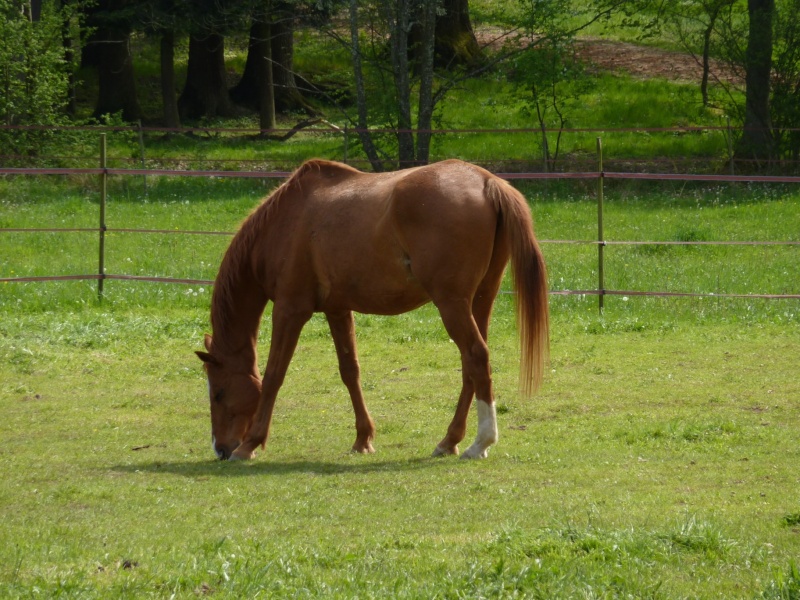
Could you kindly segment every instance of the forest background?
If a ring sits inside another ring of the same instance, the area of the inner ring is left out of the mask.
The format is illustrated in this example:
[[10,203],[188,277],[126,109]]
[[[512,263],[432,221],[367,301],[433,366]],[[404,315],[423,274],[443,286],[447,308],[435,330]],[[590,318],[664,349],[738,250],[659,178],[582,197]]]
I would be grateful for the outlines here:
[[[541,0],[441,0],[311,1],[265,0],[239,2],[167,0],[32,1],[0,0],[0,44],[2,143],[5,165],[23,165],[38,157],[59,155],[57,148],[76,141],[52,127],[65,126],[142,124],[175,132],[186,126],[227,126],[256,128],[262,138],[287,139],[299,130],[325,122],[358,134],[353,148],[375,171],[429,161],[432,130],[443,126],[443,108],[473,80],[500,81],[515,91],[501,101],[513,106],[513,122],[552,132],[544,154],[553,165],[562,149],[560,132],[574,125],[576,116],[601,84],[598,67],[619,49],[595,43],[614,39],[682,53],[662,54],[665,64],[688,57],[697,65],[692,75],[697,91],[683,100],[697,107],[693,123],[680,114],[671,125],[700,127],[727,119],[733,128],[732,154],[756,168],[791,168],[800,151],[800,0],[699,0],[674,3],[660,0]],[[460,126],[481,127],[481,114]]]

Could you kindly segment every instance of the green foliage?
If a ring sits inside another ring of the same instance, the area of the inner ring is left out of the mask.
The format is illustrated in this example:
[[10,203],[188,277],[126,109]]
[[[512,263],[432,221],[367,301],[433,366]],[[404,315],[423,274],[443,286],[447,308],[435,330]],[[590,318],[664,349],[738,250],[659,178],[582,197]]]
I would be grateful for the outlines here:
[[775,39],[773,55],[773,71],[770,108],[779,156],[794,160],[800,159],[800,0],[785,0],[778,4],[774,35]]
[[[0,129],[0,146],[6,154],[27,156],[41,153],[53,137],[53,132],[48,130],[48,126],[68,124],[62,110],[68,98],[68,72],[71,67],[66,61],[61,37],[64,16],[58,11],[46,10],[39,22],[31,22],[22,11],[22,3],[15,0],[0,0],[0,120],[4,125],[18,127],[22,129]],[[25,126],[37,126],[29,130]],[[46,8],[50,9],[51,5],[47,3]]]

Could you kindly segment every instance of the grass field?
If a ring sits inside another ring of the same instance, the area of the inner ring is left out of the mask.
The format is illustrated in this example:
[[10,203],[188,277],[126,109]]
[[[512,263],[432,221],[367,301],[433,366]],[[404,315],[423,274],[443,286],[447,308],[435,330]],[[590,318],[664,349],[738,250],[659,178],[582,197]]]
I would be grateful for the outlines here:
[[[460,376],[456,351],[431,306],[396,318],[357,316],[364,388],[378,431],[373,456],[352,456],[353,418],[324,320],[315,317],[305,329],[281,395],[267,448],[248,465],[213,461],[204,376],[195,355],[208,324],[208,288],[108,281],[104,304],[97,304],[93,282],[0,284],[0,507],[0,597],[138,598],[267,597],[799,598],[800,538],[800,380],[797,376],[800,335],[798,301],[608,298],[605,314],[598,316],[595,297],[552,298],[552,360],[543,390],[527,402],[516,397],[517,350],[511,296],[498,298],[490,336],[501,439],[485,462],[428,458],[452,417]],[[638,189],[608,189],[606,237],[619,240],[796,240],[800,198],[793,190],[681,188]],[[643,246],[607,249],[609,287],[743,293],[797,293],[797,247],[760,249]],[[268,189],[252,181],[152,181],[146,199],[134,182],[112,188],[108,226],[231,230]],[[108,272],[212,279],[228,238],[111,234],[108,239]],[[96,225],[96,193],[68,182],[3,181],[0,227]],[[0,277],[96,271],[96,234],[1,234]],[[527,187],[541,239],[593,239],[596,205],[576,189],[543,189]],[[544,244],[554,290],[595,286],[595,246]],[[265,357],[270,323],[264,321],[259,352]]]

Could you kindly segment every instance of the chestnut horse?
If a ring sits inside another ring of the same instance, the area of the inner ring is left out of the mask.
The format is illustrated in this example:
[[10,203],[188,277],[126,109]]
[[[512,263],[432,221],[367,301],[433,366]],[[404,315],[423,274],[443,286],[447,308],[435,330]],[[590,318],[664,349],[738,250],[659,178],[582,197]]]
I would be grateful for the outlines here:
[[[454,417],[433,455],[455,454],[466,433],[467,419],[473,397],[477,397],[478,431],[474,443],[462,454],[466,458],[483,458],[498,438],[487,342],[490,313],[508,262],[511,258],[521,350],[520,382],[526,395],[540,383],[548,349],[548,303],[545,264],[534,234],[529,208],[523,196],[506,182],[481,168],[455,160],[388,173],[369,174],[335,162],[316,160],[305,163],[245,220],[223,258],[213,290],[211,313],[213,336],[205,335],[205,352],[196,352],[204,363],[209,385],[213,448],[220,459],[250,459],[267,440],[274,405],[302,329],[315,311],[326,314],[338,358],[340,374],[352,400],[357,435],[352,450],[371,454],[375,428],[362,395],[355,339],[353,311],[390,316],[410,311],[430,301],[436,305],[446,329],[460,351],[463,382]],[[271,344],[263,380],[259,375],[255,341],[266,302],[273,301]]]

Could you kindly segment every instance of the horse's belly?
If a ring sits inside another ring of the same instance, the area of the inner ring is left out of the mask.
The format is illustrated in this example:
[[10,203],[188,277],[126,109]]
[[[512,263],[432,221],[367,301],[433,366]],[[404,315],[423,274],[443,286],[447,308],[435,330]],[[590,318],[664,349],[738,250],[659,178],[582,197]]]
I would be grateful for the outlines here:
[[391,277],[387,273],[377,273],[335,281],[328,281],[328,285],[322,284],[319,291],[319,310],[325,312],[348,310],[369,314],[393,315],[407,312],[427,303],[430,299],[424,289],[410,276],[402,274],[400,279]]

